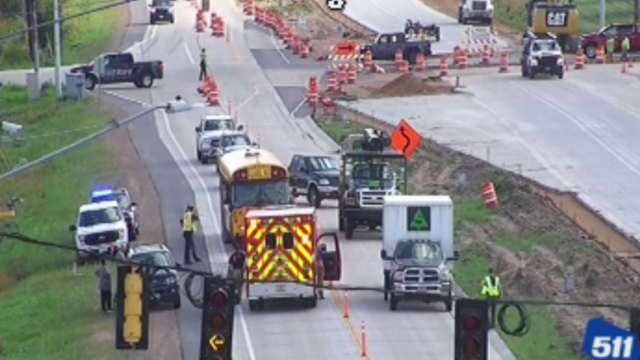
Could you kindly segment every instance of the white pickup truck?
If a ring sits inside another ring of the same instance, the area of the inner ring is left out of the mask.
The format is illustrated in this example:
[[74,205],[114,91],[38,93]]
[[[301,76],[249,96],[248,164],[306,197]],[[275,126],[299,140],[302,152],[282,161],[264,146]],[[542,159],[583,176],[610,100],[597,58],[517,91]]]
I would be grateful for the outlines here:
[[76,224],[70,225],[69,230],[74,233],[74,241],[78,250],[77,255],[77,264],[81,265],[93,259],[95,254],[105,254],[116,249],[122,249],[127,246],[129,241],[127,224],[123,213],[117,201],[105,201],[103,202],[86,204],[80,206]]
[[222,135],[226,132],[240,131],[244,129],[242,125],[237,126],[233,118],[228,115],[208,115],[201,118],[199,126],[195,127],[196,137],[197,159],[203,164],[208,164],[208,163],[216,160],[219,152],[218,149],[221,145],[220,142]]

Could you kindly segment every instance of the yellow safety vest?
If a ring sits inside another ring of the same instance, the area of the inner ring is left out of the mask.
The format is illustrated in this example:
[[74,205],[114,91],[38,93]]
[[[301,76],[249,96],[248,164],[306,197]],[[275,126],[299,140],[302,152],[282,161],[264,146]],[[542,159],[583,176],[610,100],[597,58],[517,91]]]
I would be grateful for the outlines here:
[[187,211],[183,216],[183,231],[188,232],[186,231],[196,232],[197,230],[197,225],[196,221],[193,221],[193,212],[189,211]]
[[202,53],[201,52],[200,59],[200,63],[202,64],[206,64],[207,60],[206,62],[206,54]]
[[622,51],[629,51],[630,49],[630,41],[628,37],[625,37],[622,41],[621,45]]
[[500,281],[499,277],[495,276],[491,277],[492,276],[487,276],[484,278],[484,282],[482,290],[482,294],[483,296],[494,297],[499,297],[500,295]]

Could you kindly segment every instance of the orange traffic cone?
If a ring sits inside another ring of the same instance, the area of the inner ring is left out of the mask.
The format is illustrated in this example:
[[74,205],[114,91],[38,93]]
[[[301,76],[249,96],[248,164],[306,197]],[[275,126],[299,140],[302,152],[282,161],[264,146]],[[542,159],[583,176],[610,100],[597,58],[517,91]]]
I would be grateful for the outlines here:
[[621,67],[621,73],[624,74],[627,72],[626,69],[626,64],[623,63]]

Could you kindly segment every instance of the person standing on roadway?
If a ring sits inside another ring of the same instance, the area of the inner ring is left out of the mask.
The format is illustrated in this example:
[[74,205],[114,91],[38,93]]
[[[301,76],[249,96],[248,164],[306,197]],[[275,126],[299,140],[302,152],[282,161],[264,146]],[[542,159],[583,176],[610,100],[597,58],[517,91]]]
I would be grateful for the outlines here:
[[628,36],[625,36],[621,43],[622,56],[621,59],[623,61],[628,61],[628,54],[630,50],[630,40]]
[[200,262],[200,258],[197,255],[195,247],[194,239],[194,235],[197,231],[197,223],[199,219],[197,212],[192,205],[188,205],[185,212],[180,222],[182,229],[183,233],[183,237],[185,241],[184,254],[184,264],[192,264],[191,257],[196,262]]
[[326,251],[326,244],[320,244],[316,252],[314,261],[315,265],[316,286],[318,294],[319,299],[324,299],[324,289],[323,291],[324,283],[325,269],[323,255]]
[[100,298],[101,308],[104,313],[108,313],[112,311],[112,290],[111,275],[106,263],[105,259],[101,259],[101,264],[100,268],[96,271],[96,275],[99,279],[98,282],[100,294]]
[[200,58],[199,67],[200,65],[199,81],[203,81],[204,79],[208,77],[207,70],[207,60],[206,49],[203,48],[201,51]]
[[482,288],[481,294],[489,301],[490,311],[490,318],[489,322],[492,329],[495,323],[496,304],[494,301],[499,299],[501,294],[501,289],[500,278],[494,274],[493,268],[489,268],[487,276],[485,276],[481,284]]
[[615,44],[615,37],[611,37],[607,39],[606,45],[607,59],[607,63],[612,63],[614,62]]
[[239,244],[235,243],[233,244],[234,249],[233,253],[229,256],[229,271],[235,283],[236,304],[240,304],[242,297],[242,290],[245,270],[246,256],[242,251]]

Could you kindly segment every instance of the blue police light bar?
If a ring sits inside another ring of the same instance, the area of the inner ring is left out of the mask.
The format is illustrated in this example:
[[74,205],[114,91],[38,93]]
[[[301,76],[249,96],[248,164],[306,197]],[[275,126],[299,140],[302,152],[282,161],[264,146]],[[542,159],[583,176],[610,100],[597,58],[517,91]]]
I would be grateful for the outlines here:
[[111,189],[104,189],[100,190],[96,190],[91,193],[92,198],[97,198],[102,197],[109,196],[114,194],[114,191]]

